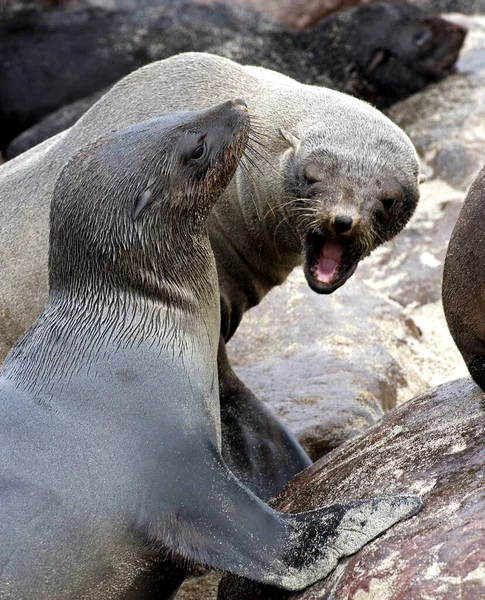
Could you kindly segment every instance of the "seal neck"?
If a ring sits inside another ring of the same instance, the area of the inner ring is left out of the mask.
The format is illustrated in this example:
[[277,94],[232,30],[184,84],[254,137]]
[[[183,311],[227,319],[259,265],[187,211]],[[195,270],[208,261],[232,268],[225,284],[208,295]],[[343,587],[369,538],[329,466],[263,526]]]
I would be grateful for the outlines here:
[[[296,265],[301,264],[301,242],[295,231],[287,221],[284,211],[277,205],[281,195],[281,181],[275,181],[274,208],[269,204],[272,200],[266,196],[262,198],[257,185],[253,185],[253,181],[238,169],[237,176],[229,188],[230,198],[217,204],[210,216],[210,237],[217,264],[221,298],[221,332],[227,342],[237,328],[245,311],[258,304],[272,288],[283,283]],[[265,185],[260,188],[267,190],[269,186]]]
[[92,256],[84,255],[84,263],[67,252],[61,258],[51,255],[50,289],[48,302],[40,316],[14,347],[5,361],[3,374],[17,385],[38,397],[48,397],[51,390],[71,376],[71,371],[88,372],[91,365],[123,351],[135,352],[140,347],[156,361],[157,357],[177,355],[183,359],[184,353],[193,353],[196,345],[198,352],[212,353],[215,365],[220,324],[219,295],[215,264],[207,234],[188,241],[184,249],[190,256],[186,264],[180,263],[181,248],[176,247],[172,249],[177,259],[173,262],[160,259],[169,252],[165,247],[162,255],[152,254],[144,260],[136,260],[136,251],[132,248],[133,256],[118,255],[114,263],[100,259],[97,265]]

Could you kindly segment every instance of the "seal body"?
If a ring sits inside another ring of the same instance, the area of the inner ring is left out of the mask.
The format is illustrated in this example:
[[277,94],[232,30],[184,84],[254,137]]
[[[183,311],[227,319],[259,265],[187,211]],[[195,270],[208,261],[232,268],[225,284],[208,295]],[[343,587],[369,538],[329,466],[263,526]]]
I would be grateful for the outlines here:
[[472,378],[481,388],[485,390],[485,350],[484,297],[481,272],[485,259],[483,248],[483,219],[485,215],[485,169],[482,169],[472,185],[464,202],[450,240],[444,265],[442,293],[443,307],[448,326],[455,342],[465,361]]
[[225,56],[244,64],[255,64],[282,72],[304,83],[328,86],[357,96],[382,107],[405,97],[448,73],[455,61],[464,38],[464,29],[411,5],[382,3],[361,7],[329,17],[307,32],[294,32],[256,13],[229,6],[203,6],[181,0],[169,1],[162,6],[136,11],[107,11],[91,8],[69,12],[35,13],[17,18],[5,26],[0,43],[0,52],[4,59],[0,68],[0,128],[2,135],[0,148],[3,152],[10,140],[45,115],[64,105],[100,90],[140,66],[181,52],[206,51]]
[[[31,600],[139,598],[172,598],[188,569],[195,564],[225,570],[290,589],[300,589],[334,568],[338,557],[353,552],[395,522],[417,511],[422,503],[414,496],[355,501],[304,514],[285,516],[269,508],[234,477],[221,458],[216,358],[219,329],[217,273],[205,224],[210,209],[232,177],[248,136],[249,118],[243,102],[232,101],[198,113],[178,113],[132,126],[85,147],[66,165],[57,182],[52,206],[49,260],[50,297],[42,313],[10,353],[0,374],[1,450],[0,497],[2,598]],[[153,583],[137,591],[138,582],[148,573]]]
[[265,499],[274,496],[291,476],[309,464],[309,460],[292,435],[263,407],[232,371],[225,355],[225,343],[231,338],[245,311],[258,304],[269,290],[283,282],[295,266],[304,262],[308,282],[318,293],[329,293],[344,283],[367,253],[403,228],[418,201],[418,161],[413,146],[405,134],[378,111],[363,102],[331,90],[300,84],[287,77],[258,67],[244,67],[224,58],[203,54],[185,54],[145,67],[123,80],[71,129],[0,168],[0,193],[4,218],[0,222],[3,250],[0,254],[0,270],[4,275],[0,287],[0,344],[4,354],[40,311],[47,294],[48,211],[55,178],[66,160],[86,143],[105,133],[169,110],[200,109],[242,94],[256,118],[246,158],[209,218],[209,231],[218,269],[221,300],[221,339],[219,359],[225,459],[242,480]]

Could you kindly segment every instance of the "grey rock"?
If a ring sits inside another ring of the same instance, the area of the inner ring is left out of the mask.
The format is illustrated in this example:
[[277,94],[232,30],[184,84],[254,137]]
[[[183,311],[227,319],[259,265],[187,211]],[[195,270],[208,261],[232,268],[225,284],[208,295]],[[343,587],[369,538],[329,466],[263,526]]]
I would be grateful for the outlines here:
[[424,498],[424,508],[414,517],[395,526],[351,557],[342,562],[329,577],[299,593],[288,593],[224,577],[219,600],[271,599],[318,600],[345,600],[352,598],[363,600],[414,600],[418,598],[431,598],[435,600],[474,600],[485,597],[485,547],[483,540],[485,533],[485,453],[482,436],[485,425],[485,395],[469,378],[448,383],[412,400],[404,406],[393,411],[364,435],[346,444],[295,477],[272,504],[280,510],[298,513],[345,499],[413,492]]
[[404,371],[386,348],[389,338],[383,324],[388,323],[396,330],[390,345],[405,344],[408,331],[402,311],[398,305],[376,294],[365,284],[353,279],[329,297],[319,296],[310,290],[299,268],[282,287],[271,291],[262,304],[248,312],[228,347],[231,362],[238,375],[258,397],[268,402],[290,427],[311,457],[316,459],[344,441],[363,431],[383,415],[384,411],[395,406],[398,398],[398,389],[408,387]]

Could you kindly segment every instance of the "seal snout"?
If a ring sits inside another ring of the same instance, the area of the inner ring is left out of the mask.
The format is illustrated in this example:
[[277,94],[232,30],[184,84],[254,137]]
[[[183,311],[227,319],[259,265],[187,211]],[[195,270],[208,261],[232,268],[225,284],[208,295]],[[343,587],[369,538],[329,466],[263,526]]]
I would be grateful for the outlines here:
[[332,226],[333,231],[338,235],[343,234],[348,232],[352,230],[353,224],[353,218],[348,215],[338,215],[333,219]]
[[248,110],[248,108],[246,102],[242,99],[239,98],[232,101],[232,105],[233,107],[244,111],[245,112],[249,111]]

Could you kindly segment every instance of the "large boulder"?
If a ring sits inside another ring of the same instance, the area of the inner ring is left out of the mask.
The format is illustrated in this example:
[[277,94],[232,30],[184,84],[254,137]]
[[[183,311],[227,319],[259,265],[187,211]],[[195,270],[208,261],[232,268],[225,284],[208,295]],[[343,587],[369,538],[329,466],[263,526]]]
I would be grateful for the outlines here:
[[344,445],[295,477],[272,504],[283,512],[301,512],[344,500],[410,492],[418,493],[424,499],[424,508],[414,517],[397,525],[353,556],[343,561],[328,578],[298,593],[283,592],[267,586],[258,586],[238,578],[225,576],[221,585],[220,600],[261,600],[265,599],[332,600],[356,599],[363,600],[413,600],[420,598],[439,600],[477,600],[485,597],[485,453],[483,441],[485,425],[485,394],[469,379],[462,379],[440,386],[394,410],[364,435]]

